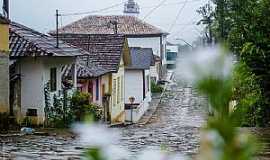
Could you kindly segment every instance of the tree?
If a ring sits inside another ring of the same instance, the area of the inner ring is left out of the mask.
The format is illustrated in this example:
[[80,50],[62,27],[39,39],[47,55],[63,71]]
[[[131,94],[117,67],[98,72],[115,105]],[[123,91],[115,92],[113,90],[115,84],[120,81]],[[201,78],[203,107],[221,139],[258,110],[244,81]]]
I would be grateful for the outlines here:
[[214,18],[213,20],[214,16],[214,13],[213,8],[210,3],[208,3],[198,9],[197,11],[202,17],[202,19],[196,24],[198,25],[202,24],[206,25],[205,31],[206,29],[205,36],[207,38],[207,42],[208,44],[212,44],[213,42],[212,25]]

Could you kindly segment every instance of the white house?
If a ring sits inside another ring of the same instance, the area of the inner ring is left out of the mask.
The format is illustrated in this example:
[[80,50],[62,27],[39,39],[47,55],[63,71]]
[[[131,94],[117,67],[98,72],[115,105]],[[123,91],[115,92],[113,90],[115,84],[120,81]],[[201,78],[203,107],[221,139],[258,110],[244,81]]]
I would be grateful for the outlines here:
[[155,64],[154,63],[154,59],[153,52],[151,48],[142,48],[137,47],[133,48],[130,48],[131,60],[131,65],[125,68],[125,105],[126,121],[131,122],[137,122],[148,109],[150,101],[151,101],[151,95],[150,70],[150,66]]
[[[138,18],[134,16],[123,15],[103,16],[95,16],[91,15],[86,17],[65,26],[59,29],[60,34],[94,34],[98,35],[103,34],[122,34],[126,36],[128,40],[129,47],[152,48],[154,55],[160,57],[160,62],[156,68],[159,69],[158,73],[150,76],[158,80],[159,80],[165,77],[166,73],[166,41],[168,33],[167,33],[156,27],[143,21]],[[51,32],[50,34],[55,34],[55,32]]]
[[[10,38],[9,42],[10,50],[10,58],[12,63],[10,65],[10,94],[11,112],[16,118],[18,123],[21,123],[25,117],[30,117],[33,124],[43,124],[46,118],[46,108],[49,103],[51,103],[52,96],[61,94],[62,88],[62,68],[67,65],[75,64],[77,56],[82,55],[83,51],[72,47],[60,41],[57,48],[56,39],[33,30],[27,27],[11,21],[10,26]],[[73,84],[76,88],[76,66],[73,65]],[[48,93],[44,90],[47,86],[49,90]]]

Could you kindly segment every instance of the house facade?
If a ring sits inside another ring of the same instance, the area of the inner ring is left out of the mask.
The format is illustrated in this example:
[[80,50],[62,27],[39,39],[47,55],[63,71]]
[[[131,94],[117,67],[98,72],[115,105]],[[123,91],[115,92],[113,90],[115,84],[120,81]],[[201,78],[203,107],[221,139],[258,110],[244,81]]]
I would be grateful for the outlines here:
[[56,45],[56,39],[33,30],[23,25],[11,21],[10,26],[10,37],[9,41],[10,53],[10,92],[11,114],[15,116],[18,123],[22,123],[25,118],[30,118],[32,124],[40,125],[44,123],[46,119],[46,107],[52,107],[53,103],[52,100],[54,96],[59,96],[62,92],[62,68],[67,65],[73,65],[73,76],[73,86],[75,89],[77,84],[76,73],[76,57],[83,54],[84,51],[74,48],[60,41],[58,48]]
[[[166,74],[166,41],[168,33],[167,33],[156,27],[141,20],[134,16],[122,15],[117,16],[89,16],[74,22],[59,29],[60,35],[71,34],[117,34],[121,34],[125,35],[128,40],[129,47],[152,48],[154,55],[158,56],[161,60],[159,66],[155,67],[160,70],[158,70],[158,74],[150,75],[155,79],[159,80],[164,78]],[[51,34],[55,34],[55,32],[51,32]]]
[[88,81],[87,87],[82,87],[83,91],[86,91],[92,95],[92,102],[98,104],[103,107],[106,119],[112,124],[121,123],[125,123],[124,93],[124,88],[125,68],[130,62],[130,56],[127,39],[122,35],[113,34],[101,35],[79,34],[61,34],[59,38],[68,43],[85,50],[88,52],[88,55],[83,57],[79,60],[91,69],[94,65],[100,69],[97,70],[104,70],[105,74],[94,76],[90,76],[85,79],[79,78],[79,82],[83,82]]
[[8,43],[9,35],[9,22],[6,18],[1,15],[0,16],[0,59],[0,102],[0,113],[9,113],[9,47]]
[[150,68],[151,64],[153,67],[154,63],[154,57],[153,52],[151,48],[142,48],[137,47],[133,48],[130,48],[131,59],[131,63],[125,70],[125,107],[126,121],[129,122],[135,123],[139,121],[140,119],[148,109],[149,108],[149,104],[151,101],[151,97]]

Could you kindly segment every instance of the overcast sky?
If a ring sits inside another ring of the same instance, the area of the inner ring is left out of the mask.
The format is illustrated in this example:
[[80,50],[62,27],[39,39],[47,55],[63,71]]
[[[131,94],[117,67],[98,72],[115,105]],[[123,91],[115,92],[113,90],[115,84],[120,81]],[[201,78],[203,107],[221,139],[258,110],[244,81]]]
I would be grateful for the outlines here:
[[[16,21],[35,29],[41,32],[45,33],[51,30],[55,29],[55,10],[59,9],[60,13],[64,13],[85,12],[98,10],[104,8],[127,1],[128,0],[10,0],[10,15],[12,20]],[[194,25],[201,17],[195,11],[209,0],[187,0],[186,4],[183,9],[186,0],[167,0],[162,6],[158,8],[148,16],[145,20],[149,23],[158,27],[168,32],[170,27],[176,18],[176,16],[180,9],[183,8],[182,12],[177,20],[176,25],[172,28],[170,33],[169,40],[173,41],[175,38],[179,37],[184,39],[189,42],[191,42],[196,39],[200,33],[201,27]],[[153,8],[159,4],[163,0],[134,0],[139,4],[141,8],[141,12],[139,18],[143,19]],[[102,12],[93,13],[96,15],[119,15],[123,14],[123,5],[121,5]],[[72,16],[62,17],[60,20],[60,25],[65,25],[73,21],[81,18],[88,15],[81,15],[79,16]]]

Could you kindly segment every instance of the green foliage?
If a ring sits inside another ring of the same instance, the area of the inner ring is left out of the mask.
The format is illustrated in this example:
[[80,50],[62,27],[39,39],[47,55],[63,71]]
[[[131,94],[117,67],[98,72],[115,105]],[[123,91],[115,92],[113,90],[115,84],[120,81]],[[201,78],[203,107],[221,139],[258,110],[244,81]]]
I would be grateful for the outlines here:
[[163,91],[163,87],[162,86],[157,84],[153,81],[151,81],[151,92],[154,93],[161,93]]
[[253,74],[247,65],[243,63],[239,63],[236,67],[234,71],[234,80],[233,84],[234,90],[233,97],[232,99],[237,101],[237,104],[234,111],[235,117],[238,117],[236,121],[235,121],[237,125],[242,126],[259,126],[264,125],[261,123],[262,117],[261,112],[261,108],[263,107],[260,102],[264,101],[263,100],[263,99],[258,81],[254,73]]
[[[245,117],[240,124],[246,126],[266,126],[270,121],[270,108],[268,107],[270,95],[270,64],[270,40],[269,36],[270,30],[270,0],[212,0],[216,7],[214,12],[215,18],[212,28],[215,38],[226,43],[234,54],[238,56],[240,62],[245,64],[248,71],[239,69],[236,75],[238,79],[236,86],[238,89],[234,89],[234,97],[238,102],[237,108],[239,112],[248,113],[243,117]],[[243,79],[241,81],[239,76]]]
[[86,160],[106,160],[106,158],[104,158],[104,154],[102,152],[100,148],[90,148],[86,150],[84,155],[86,155],[84,156],[88,159]]
[[218,77],[209,75],[209,76],[200,79],[196,84],[199,91],[207,96],[211,105],[215,111],[214,116],[209,118],[207,126],[204,131],[204,135],[202,138],[202,145],[200,159],[203,160],[252,160],[256,150],[256,145],[253,137],[243,134],[236,129],[233,124],[233,121],[239,118],[237,115],[229,112],[229,104],[232,98],[233,94],[233,79],[231,75],[224,77]]
[[101,119],[102,117],[102,111],[100,107],[101,106],[94,105],[96,104],[91,104],[89,100],[91,95],[89,93],[75,92],[73,96],[72,97],[71,102],[72,106],[72,110],[75,116],[75,120],[78,121],[80,121],[84,120],[87,116],[92,116],[93,118],[93,120],[97,121]]

